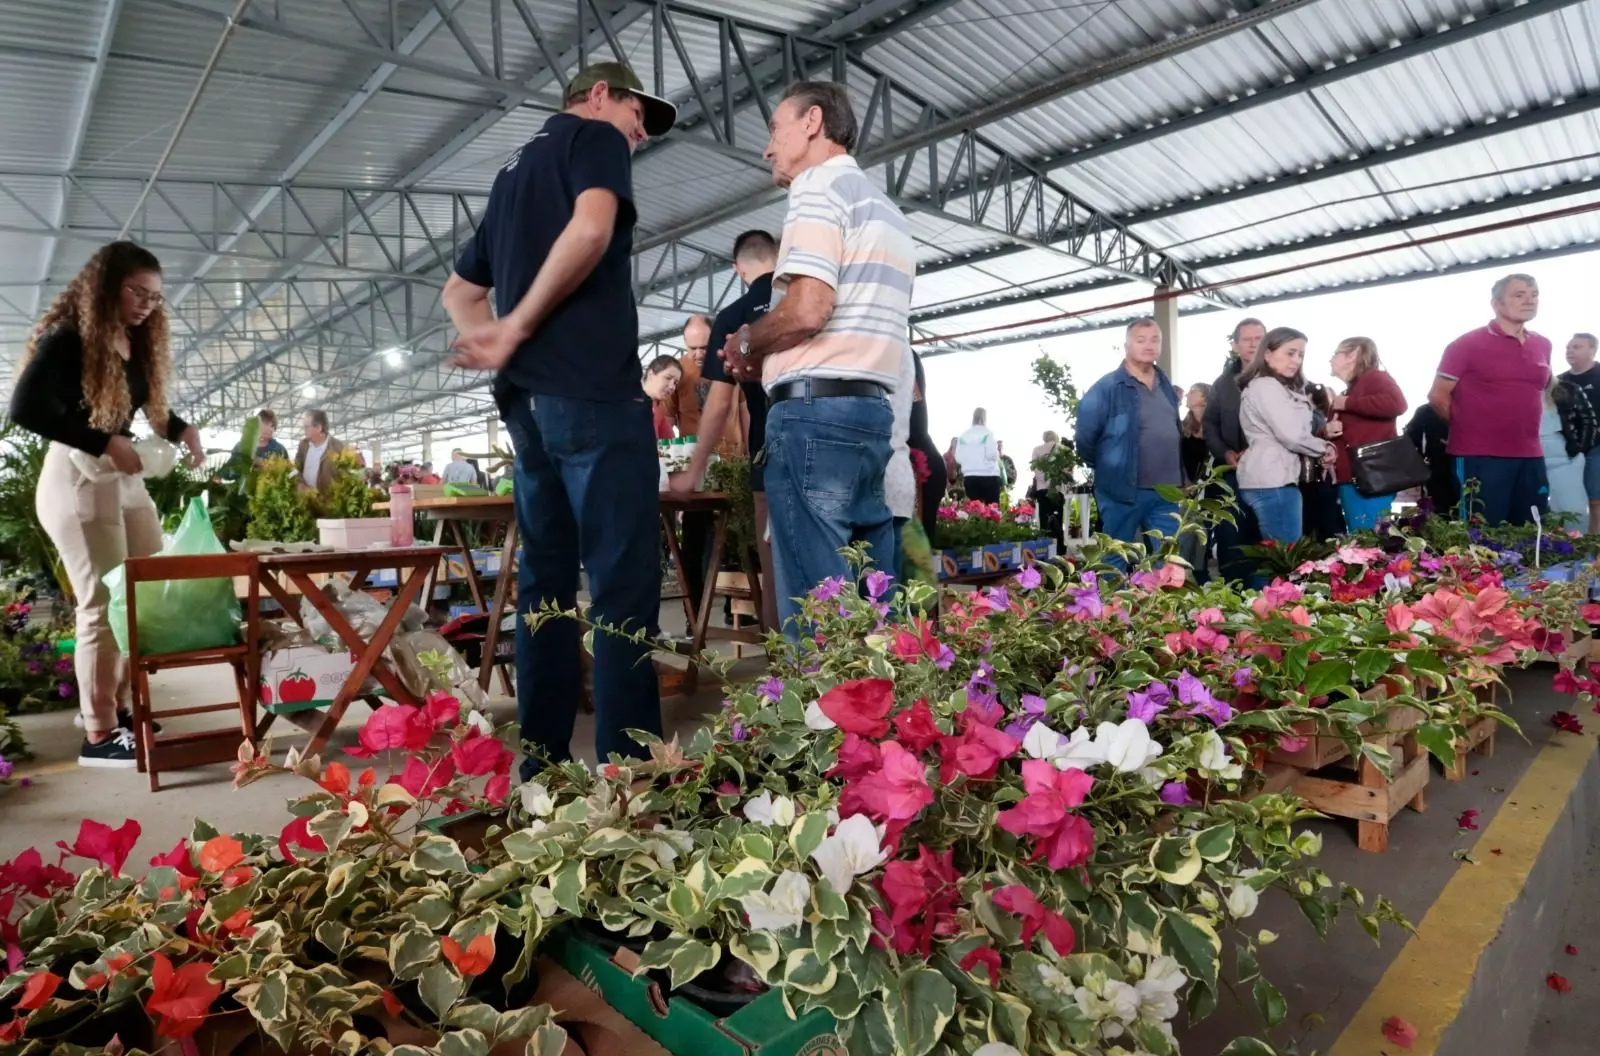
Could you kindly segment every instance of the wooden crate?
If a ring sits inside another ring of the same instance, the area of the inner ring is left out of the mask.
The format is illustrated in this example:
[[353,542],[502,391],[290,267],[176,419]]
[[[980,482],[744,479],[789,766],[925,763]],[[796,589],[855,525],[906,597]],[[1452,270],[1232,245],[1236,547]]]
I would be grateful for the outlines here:
[[1427,810],[1426,789],[1431,773],[1427,753],[1417,745],[1413,722],[1410,729],[1397,729],[1368,739],[1388,749],[1393,757],[1392,778],[1386,778],[1379,769],[1364,757],[1353,760],[1356,772],[1353,779],[1306,773],[1295,779],[1291,790],[1307,802],[1308,806],[1325,814],[1354,819],[1358,824],[1358,845],[1362,851],[1381,853],[1388,849],[1390,822],[1407,806],[1420,813]]
[[1482,718],[1469,726],[1467,736],[1456,740],[1456,752],[1454,764],[1443,769],[1445,779],[1454,782],[1462,781],[1468,774],[1468,756],[1474,753],[1490,759],[1494,754],[1496,732],[1500,724],[1492,718]]
[[[1307,738],[1307,743],[1300,749],[1289,751],[1275,745],[1268,753],[1269,763],[1292,767],[1302,771],[1315,771],[1349,757],[1349,749],[1345,742],[1337,736],[1316,733],[1316,721],[1308,720],[1295,726],[1291,735]],[[1421,712],[1406,707],[1384,715],[1381,726],[1370,722],[1362,725],[1361,732],[1366,740],[1413,728],[1420,724]],[[1366,699],[1384,701],[1390,694],[1387,683],[1381,683],[1361,694]]]

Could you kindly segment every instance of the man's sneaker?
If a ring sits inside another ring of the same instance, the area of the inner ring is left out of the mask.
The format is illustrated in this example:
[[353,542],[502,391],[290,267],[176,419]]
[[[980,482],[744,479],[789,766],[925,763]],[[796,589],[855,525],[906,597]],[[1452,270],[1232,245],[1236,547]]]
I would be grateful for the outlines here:
[[[130,709],[120,709],[117,713],[117,722],[119,727],[130,730],[134,729],[133,717]],[[81,711],[74,715],[73,723],[76,728],[85,729],[85,721]],[[152,733],[161,733],[161,724],[152,722]]]
[[82,767],[132,769],[137,767],[136,740],[131,730],[119,727],[105,740],[99,743],[83,742],[78,762]]

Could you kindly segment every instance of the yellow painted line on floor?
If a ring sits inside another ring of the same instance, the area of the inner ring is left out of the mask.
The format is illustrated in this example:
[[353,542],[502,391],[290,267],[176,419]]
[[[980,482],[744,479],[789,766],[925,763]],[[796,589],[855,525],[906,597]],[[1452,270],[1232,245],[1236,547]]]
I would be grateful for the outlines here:
[[33,778],[72,771],[79,769],[76,759],[60,761],[25,771],[19,771],[15,774],[15,778]]
[[1484,831],[1472,853],[1477,864],[1460,866],[1370,995],[1331,1049],[1328,1056],[1375,1056],[1396,1050],[1382,1035],[1382,1023],[1397,1015],[1417,1028],[1418,1037],[1408,1056],[1433,1056],[1445,1032],[1461,1010],[1482,955],[1500,931],[1508,912],[1521,894],[1545,844],[1599,744],[1594,736],[1557,733],[1538,755]]

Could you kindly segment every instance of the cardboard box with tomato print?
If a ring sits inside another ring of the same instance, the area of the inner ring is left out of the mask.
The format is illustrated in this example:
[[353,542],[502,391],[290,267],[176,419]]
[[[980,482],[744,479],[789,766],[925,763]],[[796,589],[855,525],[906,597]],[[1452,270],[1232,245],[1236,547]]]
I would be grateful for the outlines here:
[[290,647],[263,654],[261,670],[261,705],[277,713],[289,713],[329,706],[355,667],[355,656],[348,651],[333,652],[313,647]]

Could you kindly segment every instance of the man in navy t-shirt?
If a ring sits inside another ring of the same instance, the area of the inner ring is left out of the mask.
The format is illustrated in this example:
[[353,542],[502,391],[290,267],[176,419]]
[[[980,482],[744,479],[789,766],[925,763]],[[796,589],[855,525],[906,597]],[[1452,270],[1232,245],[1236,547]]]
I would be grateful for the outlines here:
[[[514,493],[523,553],[518,575],[518,612],[523,615],[549,605],[568,611],[576,606],[580,560],[589,577],[589,621],[596,626],[593,685],[597,757],[645,755],[625,730],[661,731],[659,696],[649,648],[604,631],[638,632],[654,625],[659,609],[658,470],[650,403],[639,383],[637,314],[629,269],[635,215],[630,154],[646,137],[664,135],[676,120],[673,105],[645,93],[635,73],[617,62],[586,67],[569,84],[565,110],[551,119],[499,172],[477,232],[463,249],[442,300],[459,331],[456,366],[495,371],[494,394],[516,450]],[[580,626],[572,619],[549,620],[535,633],[517,619],[517,692],[521,736],[534,753],[521,766],[525,781],[546,761],[566,761],[582,688]]]
[[[728,375],[720,356],[707,354],[701,376],[712,385],[701,416],[701,434],[708,436],[722,436],[729,415],[735,411],[735,383],[743,393],[748,410],[747,453],[751,461],[750,486],[754,499],[758,553],[764,585],[762,597],[762,625],[770,630],[778,628],[775,583],[772,571],[771,545],[766,536],[767,509],[760,454],[764,441],[767,406],[766,394],[761,382],[735,382]],[[709,349],[720,349],[731,335],[767,314],[772,298],[772,281],[778,258],[778,241],[765,230],[749,230],[736,237],[733,250],[734,268],[748,288],[743,296],[718,313],[711,330]],[[672,485],[673,492],[684,496],[701,486],[713,448],[711,444],[698,445],[688,472],[680,476]]]

